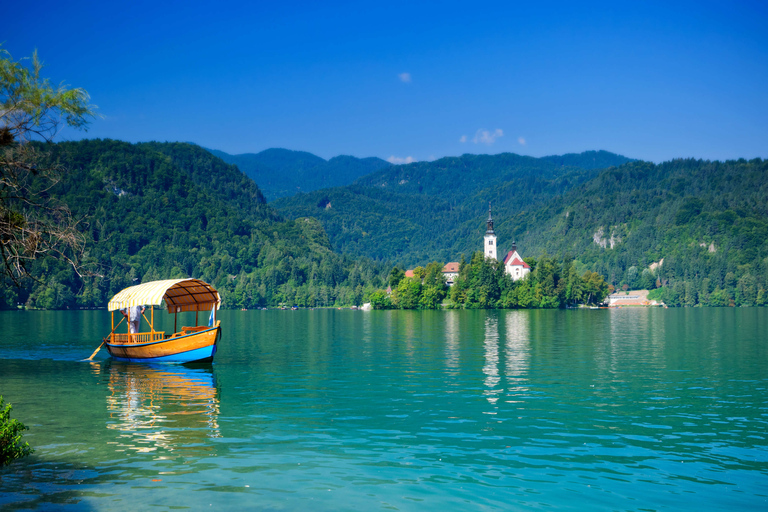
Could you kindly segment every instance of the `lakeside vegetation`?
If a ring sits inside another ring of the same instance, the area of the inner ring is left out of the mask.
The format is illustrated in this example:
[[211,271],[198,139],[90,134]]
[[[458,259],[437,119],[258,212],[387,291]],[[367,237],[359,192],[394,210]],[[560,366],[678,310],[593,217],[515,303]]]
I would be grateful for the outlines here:
[[443,265],[436,262],[414,269],[414,277],[406,277],[401,269],[396,268],[391,271],[389,281],[391,292],[380,290],[371,295],[371,304],[376,309],[439,309],[446,298],[451,300],[445,305],[450,308],[483,309],[552,308],[574,307],[583,304],[595,305],[603,302],[609,291],[609,286],[599,274],[587,271],[580,276],[572,260],[543,256],[537,260],[532,258],[526,259],[531,268],[531,273],[523,279],[515,281],[506,273],[502,263],[484,256],[481,250],[474,253],[469,264],[462,258],[459,268],[459,274],[453,285],[449,288],[442,273]]
[[12,406],[11,404],[4,405],[4,399],[0,395],[0,467],[8,465],[14,460],[28,456],[34,451],[27,442],[22,442],[23,432],[29,428],[19,421],[10,417]]

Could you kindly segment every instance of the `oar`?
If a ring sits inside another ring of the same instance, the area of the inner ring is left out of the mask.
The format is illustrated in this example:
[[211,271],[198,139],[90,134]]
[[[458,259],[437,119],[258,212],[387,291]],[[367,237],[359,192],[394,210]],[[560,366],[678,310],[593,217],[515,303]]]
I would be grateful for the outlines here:
[[[102,342],[89,358],[81,360],[82,361],[92,361],[92,360],[99,351],[102,348],[106,341],[106,337],[105,337]],[[114,333],[116,328],[126,319],[124,318],[120,320],[120,321],[114,328],[111,332],[110,335]]]
[[81,360],[82,361],[92,361],[93,358],[99,351],[103,346],[105,342],[105,339],[93,353],[89,358]]

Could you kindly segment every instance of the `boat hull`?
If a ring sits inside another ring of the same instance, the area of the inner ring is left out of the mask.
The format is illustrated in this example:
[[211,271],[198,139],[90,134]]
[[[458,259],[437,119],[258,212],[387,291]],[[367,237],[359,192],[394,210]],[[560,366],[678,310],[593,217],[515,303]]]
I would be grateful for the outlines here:
[[183,335],[176,335],[160,340],[141,343],[118,343],[106,342],[107,349],[111,357],[117,361],[130,362],[175,363],[212,362],[217,349],[217,344],[220,338],[220,329],[218,325],[201,331]]

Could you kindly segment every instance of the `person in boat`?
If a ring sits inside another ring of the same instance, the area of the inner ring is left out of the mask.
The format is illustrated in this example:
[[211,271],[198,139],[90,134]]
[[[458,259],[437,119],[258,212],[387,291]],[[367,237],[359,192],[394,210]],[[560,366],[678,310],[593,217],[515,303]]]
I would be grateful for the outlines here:
[[120,310],[121,312],[128,322],[130,327],[130,334],[136,334],[140,332],[141,317],[145,310],[145,306],[140,306],[131,306],[124,309]]

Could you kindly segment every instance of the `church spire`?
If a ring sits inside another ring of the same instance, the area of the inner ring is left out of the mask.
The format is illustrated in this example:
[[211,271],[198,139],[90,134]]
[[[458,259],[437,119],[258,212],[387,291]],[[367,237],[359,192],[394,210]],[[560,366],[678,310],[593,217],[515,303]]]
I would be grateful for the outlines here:
[[486,234],[494,234],[493,223],[493,221],[491,213],[491,204],[489,201],[489,214],[487,222],[487,229]]

